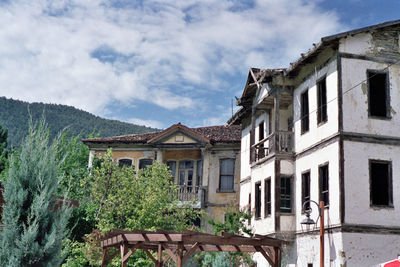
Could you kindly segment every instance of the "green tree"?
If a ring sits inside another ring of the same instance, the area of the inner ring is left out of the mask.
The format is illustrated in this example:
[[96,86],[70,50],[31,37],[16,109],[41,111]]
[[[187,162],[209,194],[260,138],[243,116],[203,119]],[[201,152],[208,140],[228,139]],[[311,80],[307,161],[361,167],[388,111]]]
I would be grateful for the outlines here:
[[[135,230],[133,229],[148,230],[154,230],[159,229],[179,231],[186,229],[193,228],[193,221],[201,215],[200,211],[192,208],[191,203],[182,203],[177,199],[178,187],[174,184],[170,171],[166,165],[156,162],[152,165],[136,173],[134,167],[119,167],[116,163],[111,160],[111,149],[104,156],[100,158],[101,166],[93,170],[90,187],[92,199],[97,208],[96,217],[98,227],[102,232],[106,232],[112,229]],[[144,253],[137,251],[131,257],[133,266],[148,266],[152,264]]]
[[71,209],[62,199],[55,196],[61,179],[59,175],[60,161],[57,160],[58,139],[50,143],[48,129],[43,119],[38,125],[33,126],[31,122],[28,135],[26,136],[18,153],[13,153],[10,158],[10,166],[4,182],[4,199],[6,203],[4,207],[2,219],[4,226],[3,231],[0,236],[0,266],[59,266],[62,261],[61,253],[63,242],[67,235],[66,227]]
[[7,129],[3,129],[1,125],[0,126],[0,176],[2,175],[3,171],[5,171],[7,167],[8,163],[7,156],[8,158],[8,153],[7,148],[8,144],[7,139],[8,135],[8,131]]

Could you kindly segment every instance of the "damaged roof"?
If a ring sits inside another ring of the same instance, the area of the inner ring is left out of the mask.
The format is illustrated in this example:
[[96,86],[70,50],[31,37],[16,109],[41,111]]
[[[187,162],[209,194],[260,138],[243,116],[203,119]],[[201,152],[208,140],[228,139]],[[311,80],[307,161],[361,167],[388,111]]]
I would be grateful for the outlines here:
[[86,144],[147,144],[152,141],[158,138],[167,134],[173,130],[179,128],[185,131],[185,128],[199,137],[212,143],[240,143],[241,139],[241,127],[238,125],[226,126],[228,125],[210,126],[193,128],[189,128],[179,123],[173,125],[167,129],[160,132],[153,132],[141,134],[134,134],[117,136],[101,138],[97,138],[83,139],[82,142]]

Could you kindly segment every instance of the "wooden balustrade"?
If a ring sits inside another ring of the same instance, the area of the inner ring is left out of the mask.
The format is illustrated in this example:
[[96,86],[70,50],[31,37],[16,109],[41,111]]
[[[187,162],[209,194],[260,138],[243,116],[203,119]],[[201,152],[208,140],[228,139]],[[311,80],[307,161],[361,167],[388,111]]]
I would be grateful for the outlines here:
[[[292,153],[293,149],[293,132],[289,131],[278,131],[280,132],[275,132],[270,135],[252,146],[250,151],[251,155],[251,161],[256,162],[275,153]],[[275,136],[278,135],[278,138]]]

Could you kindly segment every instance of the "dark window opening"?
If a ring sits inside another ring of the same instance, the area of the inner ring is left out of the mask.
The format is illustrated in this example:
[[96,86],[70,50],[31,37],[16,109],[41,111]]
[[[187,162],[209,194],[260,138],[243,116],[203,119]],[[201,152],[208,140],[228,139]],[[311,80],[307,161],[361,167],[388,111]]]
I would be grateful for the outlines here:
[[143,169],[147,167],[148,166],[153,164],[153,160],[151,159],[140,159],[139,162],[139,169]]
[[264,182],[264,216],[266,217],[271,214],[271,181],[270,179],[266,179]]
[[171,175],[173,180],[175,179],[176,169],[176,161],[167,161],[167,165],[170,171],[171,171]]
[[257,219],[261,217],[261,182],[259,182],[255,184],[255,218]]
[[291,203],[291,186],[292,178],[290,177],[281,177],[280,182],[281,180],[280,193],[280,211],[284,213],[290,213],[292,212]]
[[132,160],[130,159],[121,159],[117,162],[119,163],[119,167],[128,167],[132,166]]
[[235,160],[233,159],[221,159],[220,162],[220,177],[219,190],[222,191],[233,191],[234,187],[234,170]]
[[388,73],[376,72],[372,71],[368,71],[367,75],[368,77],[368,85],[369,90],[368,101],[368,108],[370,116],[377,117],[388,118],[390,113],[389,112],[390,107],[389,98],[388,75]]
[[312,263],[308,263],[307,266],[308,267],[313,267],[313,264]]
[[[309,171],[302,174],[302,212],[304,212],[304,210],[309,210],[310,208],[310,171]],[[303,203],[308,202],[305,204]]]
[[393,202],[392,201],[392,187],[391,166],[391,162],[383,161],[376,161],[370,160],[370,197],[371,205],[384,206],[392,206]]
[[327,99],[326,78],[322,78],[317,84],[317,106],[318,104],[317,113],[317,121],[318,123],[322,123],[327,121]]
[[262,121],[259,125],[258,130],[259,128],[259,141],[263,140],[264,138],[264,121]]
[[324,165],[319,167],[319,189],[320,201],[324,201],[324,205],[327,206],[329,205],[329,171],[328,164]]
[[301,94],[301,133],[305,133],[305,132],[309,131],[309,105],[308,94],[308,90]]
[[249,142],[250,146],[249,148],[250,154],[250,163],[254,162],[255,160],[255,148],[253,148],[253,146],[255,143],[255,133],[254,129],[251,129],[250,132],[250,144]]

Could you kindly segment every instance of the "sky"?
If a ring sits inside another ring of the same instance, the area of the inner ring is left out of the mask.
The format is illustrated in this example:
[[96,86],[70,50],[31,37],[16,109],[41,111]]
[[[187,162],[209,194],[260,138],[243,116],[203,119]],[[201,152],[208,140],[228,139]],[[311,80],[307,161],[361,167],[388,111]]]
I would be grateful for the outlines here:
[[240,98],[250,67],[267,68],[286,67],[325,36],[400,18],[400,0],[394,0],[223,0],[147,0],[33,0],[0,0],[0,96],[27,101],[70,105],[102,117],[164,129],[175,123],[180,122],[190,127],[225,124],[232,114],[232,104],[235,112],[235,96]]

